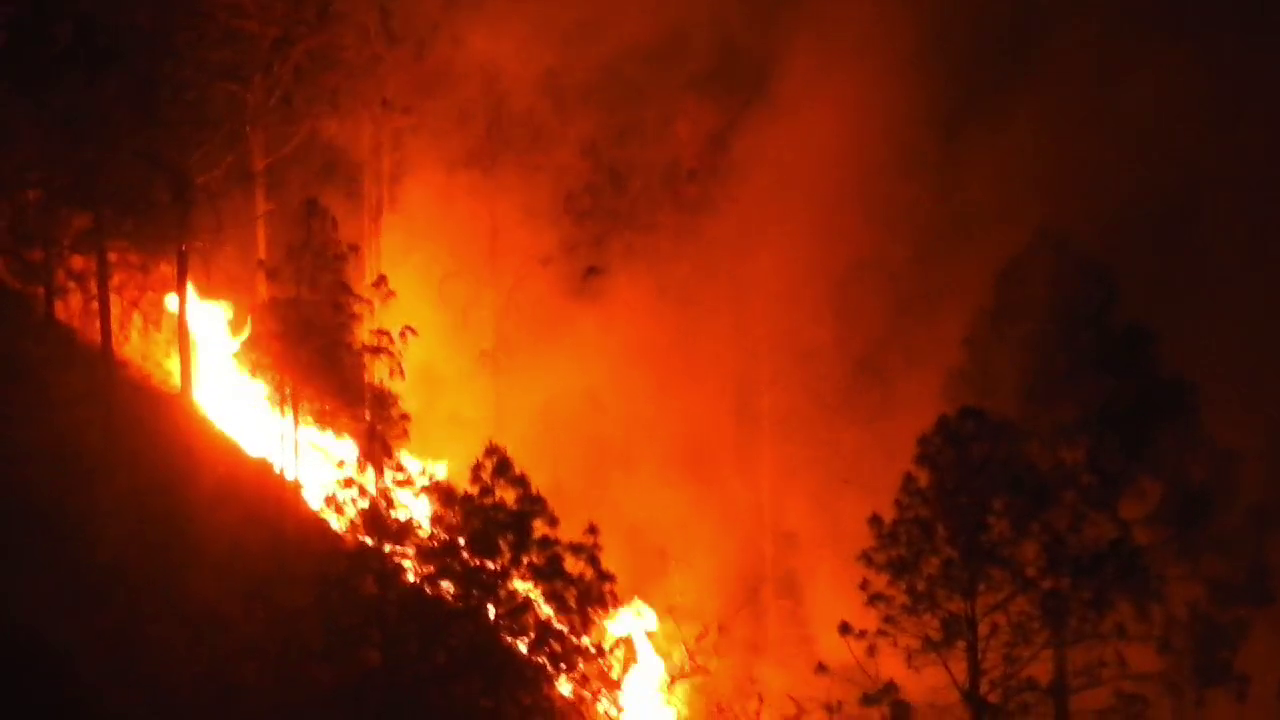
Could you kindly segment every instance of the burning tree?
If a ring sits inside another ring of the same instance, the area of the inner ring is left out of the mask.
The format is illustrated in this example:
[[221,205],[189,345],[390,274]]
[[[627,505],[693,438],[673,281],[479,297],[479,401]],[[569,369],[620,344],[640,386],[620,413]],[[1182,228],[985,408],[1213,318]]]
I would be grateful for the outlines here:
[[433,504],[434,536],[417,547],[417,558],[425,569],[424,583],[468,606],[485,607],[503,632],[519,639],[530,654],[546,660],[556,672],[574,674],[596,656],[593,648],[581,642],[616,604],[615,577],[602,564],[599,528],[590,523],[578,540],[560,536],[560,521],[543,495],[534,488],[527,475],[519,470],[503,448],[491,443],[472,466],[466,490],[441,482],[426,490]]
[[336,221],[314,197],[304,203],[294,236],[287,245],[280,262],[264,271],[272,287],[271,295],[253,311],[255,327],[245,346],[256,372],[269,381],[282,408],[287,408],[295,423],[303,414],[331,427],[353,429],[364,408],[364,366],[359,334],[362,309],[369,301],[355,291],[348,280],[354,249],[342,243]]
[[[354,292],[347,280],[355,250],[341,242],[336,223],[314,199],[306,203],[303,226],[277,266],[268,269],[274,292],[255,312],[255,327],[246,345],[258,374],[269,379],[282,414],[294,423],[293,442],[301,418],[344,430],[357,439],[358,463],[341,489],[356,493],[367,508],[350,529],[376,546],[392,549],[419,586],[491,621],[523,651],[539,661],[556,677],[581,679],[603,660],[599,646],[587,638],[617,602],[613,576],[602,564],[598,529],[590,525],[580,539],[562,538],[559,520],[549,504],[500,447],[490,444],[472,468],[467,489],[433,480],[423,468],[406,467],[396,451],[408,440],[410,416],[404,411],[395,384],[404,379],[404,349],[415,333],[412,328],[368,327],[372,309],[394,301],[395,294],[385,276],[376,278],[369,298]],[[429,528],[421,514],[404,511],[417,498],[430,504]],[[335,495],[328,500],[333,509],[342,503]],[[593,683],[607,677],[596,672]]]
[[[595,690],[611,686],[603,650],[594,631],[617,604],[614,575],[602,564],[599,529],[592,523],[576,540],[561,536],[560,521],[549,503],[500,446],[491,443],[474,463],[463,489],[444,481],[419,487],[419,491],[432,505],[430,533],[397,515],[391,491],[398,486],[417,483],[402,470],[389,478],[354,528],[378,545],[407,548],[411,576],[427,593],[445,598],[476,615],[486,617],[524,653],[540,662],[551,674],[563,694],[596,703]],[[574,687],[593,690],[569,692]]]

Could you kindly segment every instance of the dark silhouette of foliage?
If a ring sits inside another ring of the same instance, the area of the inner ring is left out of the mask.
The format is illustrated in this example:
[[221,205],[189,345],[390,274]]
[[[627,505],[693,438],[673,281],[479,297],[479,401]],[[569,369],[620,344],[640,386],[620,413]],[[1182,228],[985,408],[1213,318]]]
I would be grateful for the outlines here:
[[[191,221],[200,185],[208,178],[195,172],[199,134],[172,120],[187,103],[185,94],[166,82],[172,35],[156,28],[171,19],[164,4],[148,0],[124,0],[109,7],[77,2],[19,2],[7,20],[17,41],[0,46],[6,98],[15,108],[13,133],[4,134],[16,161],[2,184],[9,198],[23,197],[24,225],[17,244],[37,250],[46,315],[53,318],[62,284],[77,280],[66,276],[65,260],[72,251],[94,257],[100,348],[109,362],[113,355],[108,244],[125,235],[143,250],[159,250],[162,246],[149,242],[164,237],[163,252],[172,256],[177,274],[175,288],[182,302],[190,265]],[[190,398],[190,341],[181,325],[178,335],[183,394]],[[77,232],[70,232],[68,218],[87,217],[92,221]],[[185,301],[178,312],[185,317]]]
[[[815,675],[833,681],[827,697],[820,705],[821,713],[830,718],[845,717],[847,689],[841,685],[851,686],[857,695],[853,706],[860,709],[878,711],[878,716],[883,720],[909,720],[915,716],[915,708],[905,697],[898,683],[882,673],[879,663],[879,647],[874,641],[868,641],[868,632],[854,628],[848,621],[841,621],[837,627],[837,633],[844,643],[855,670],[853,677],[839,677],[829,664],[822,662],[817,663],[814,671]],[[798,710],[797,717],[804,717]]]
[[1163,369],[1151,330],[1119,318],[1117,286],[1108,269],[1060,239],[1044,236],[1013,258],[997,279],[992,305],[974,320],[952,388],[958,401],[978,403],[1015,420],[1028,431],[1033,457],[1053,495],[1036,527],[1042,569],[1040,607],[1057,634],[1051,695],[1058,718],[1070,713],[1070,696],[1078,690],[1113,685],[1123,663],[1080,658],[1083,643],[1096,655],[1095,640],[1128,635],[1126,642],[1143,642],[1164,655],[1164,682],[1178,704],[1201,703],[1205,692],[1218,688],[1238,690],[1248,683],[1234,666],[1253,613],[1272,599],[1261,551],[1261,524],[1240,506],[1238,467],[1205,429],[1194,386]]
[[903,476],[890,517],[873,514],[868,522],[873,540],[858,558],[871,575],[861,582],[866,604],[878,621],[873,629],[854,629],[842,623],[842,636],[900,650],[912,669],[941,668],[973,718],[989,717],[995,708],[1010,707],[1035,688],[1027,671],[1038,658],[1043,646],[1036,609],[1030,602],[1024,580],[1025,543],[1039,500],[1039,475],[1026,453],[1022,435],[1013,424],[992,418],[978,409],[966,408],[944,416],[918,442],[913,471]]
[[353,432],[364,407],[364,370],[359,338],[362,310],[368,301],[354,290],[348,280],[355,250],[343,243],[332,215],[315,199],[308,199],[299,211],[297,229],[276,265],[265,270],[272,292],[253,312],[254,326],[244,348],[255,371],[270,382],[280,406],[290,408],[294,417],[307,416],[327,426]]
[[4,258],[6,274],[10,280],[25,288],[34,288],[39,291],[43,316],[46,321],[52,323],[57,321],[57,301],[61,291],[58,275],[63,249],[57,237],[55,218],[56,212],[46,200],[46,194],[40,188],[32,186],[20,190],[10,200],[10,214]]
[[[404,356],[408,343],[418,335],[413,327],[405,325],[394,331],[375,325],[366,330],[366,338],[359,348],[367,372],[364,387],[364,425],[360,443],[361,462],[370,467],[381,477],[384,468],[395,467],[398,463],[394,448],[404,445],[409,440],[410,415],[404,410],[399,394],[393,387],[405,379]],[[368,307],[373,311],[383,308],[395,299],[395,294],[385,274],[379,274],[370,287],[372,297]],[[370,312],[365,324],[371,325],[375,312]]]
[[[433,504],[433,539],[417,547],[417,558],[426,570],[423,581],[466,605],[493,605],[496,624],[510,637],[527,638],[530,654],[547,659],[556,670],[571,672],[583,667],[589,654],[577,640],[590,634],[604,614],[617,604],[614,576],[602,565],[599,529],[591,523],[579,539],[566,539],[560,535],[560,521],[548,503],[500,446],[491,443],[472,466],[466,490],[443,483],[430,485],[427,493]],[[555,617],[545,617],[520,584],[531,583]]]
[[415,483],[415,479],[391,477],[357,524],[356,531],[370,537],[375,545],[409,547],[417,583],[433,596],[445,598],[461,608],[488,618],[501,634],[542,665],[555,678],[564,675],[591,693],[611,687],[600,650],[594,642],[582,642],[595,632],[604,616],[617,605],[616,578],[602,564],[599,528],[590,524],[577,540],[561,536],[559,519],[525,474],[517,468],[504,449],[491,443],[474,463],[464,489],[442,481],[418,489],[432,504],[432,527],[429,536],[407,522],[396,520],[389,489],[400,483]]
[[393,331],[373,324],[374,313],[396,299],[386,275],[379,275],[369,287],[369,297],[358,293],[350,284],[358,248],[343,242],[333,216],[315,199],[307,200],[303,211],[304,225],[288,245],[279,264],[267,270],[266,276],[273,286],[269,297],[254,313],[254,329],[244,347],[254,371],[271,383],[277,400],[295,420],[305,417],[358,438],[361,465],[380,477],[386,470],[398,471],[396,449],[408,441],[410,420],[393,385],[404,379],[403,355],[416,330],[406,325]]

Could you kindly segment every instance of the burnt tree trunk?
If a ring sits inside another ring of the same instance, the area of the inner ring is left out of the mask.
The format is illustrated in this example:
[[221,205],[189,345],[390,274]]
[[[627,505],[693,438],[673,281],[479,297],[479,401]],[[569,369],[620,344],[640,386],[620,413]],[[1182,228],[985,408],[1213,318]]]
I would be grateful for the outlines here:
[[[988,716],[987,703],[982,691],[983,673],[981,650],[981,640],[977,615],[977,603],[975,599],[966,610],[965,623],[965,637],[964,644],[965,650],[966,678],[965,697],[971,720],[982,720]],[[976,590],[970,595],[976,598]]]
[[1054,720],[1069,720],[1071,711],[1070,696],[1070,675],[1068,645],[1068,601],[1063,591],[1054,591],[1046,600],[1046,617],[1051,643],[1051,673],[1049,688]]
[[1062,634],[1055,632],[1052,648],[1052,664],[1053,672],[1050,684],[1054,720],[1069,720],[1071,716],[1070,689],[1069,685],[1068,656],[1065,639]]
[[178,349],[180,369],[180,392],[183,399],[189,403],[193,403],[193,380],[190,333],[188,323],[189,250],[186,242],[182,241],[178,244],[176,260],[176,289],[178,300],[177,322],[178,326]]
[[44,318],[47,323],[57,323],[56,296],[56,283],[58,263],[60,258],[57,249],[57,244],[51,233],[42,231],[40,240],[42,248],[41,278],[44,312]]
[[114,367],[115,357],[113,337],[110,283],[110,263],[106,233],[99,229],[96,241],[96,292],[100,341],[100,350],[105,363],[109,369]]

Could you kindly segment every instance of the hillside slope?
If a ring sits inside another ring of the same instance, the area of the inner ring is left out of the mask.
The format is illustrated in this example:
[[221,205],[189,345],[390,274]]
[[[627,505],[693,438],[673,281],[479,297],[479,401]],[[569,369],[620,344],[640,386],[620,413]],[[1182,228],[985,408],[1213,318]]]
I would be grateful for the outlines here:
[[63,709],[76,716],[147,717],[343,717],[547,717],[545,677],[529,662],[509,649],[483,620],[403,587],[377,552],[345,543],[308,509],[291,487],[238,449],[174,397],[120,376],[108,384],[95,351],[33,318],[23,298],[0,291],[0,382],[0,476],[4,491],[0,520],[6,578],[0,627],[13,669],[5,678],[11,705],[24,695],[42,705],[41,716]]

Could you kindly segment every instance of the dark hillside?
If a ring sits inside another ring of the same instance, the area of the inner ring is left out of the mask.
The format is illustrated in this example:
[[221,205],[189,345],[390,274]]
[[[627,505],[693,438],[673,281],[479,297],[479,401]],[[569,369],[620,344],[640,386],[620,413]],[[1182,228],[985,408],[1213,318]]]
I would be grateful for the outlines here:
[[536,717],[548,715],[543,674],[502,642],[487,623],[402,586],[377,552],[347,545],[305,506],[295,492],[260,463],[250,461],[203,420],[167,394],[119,376],[111,393],[97,355],[60,329],[45,327],[32,316],[24,298],[0,291],[0,334],[3,338],[0,463],[4,491],[0,529],[6,580],[0,619],[0,645],[9,655],[10,706],[23,707],[27,697],[40,716],[185,717],[401,717]]

